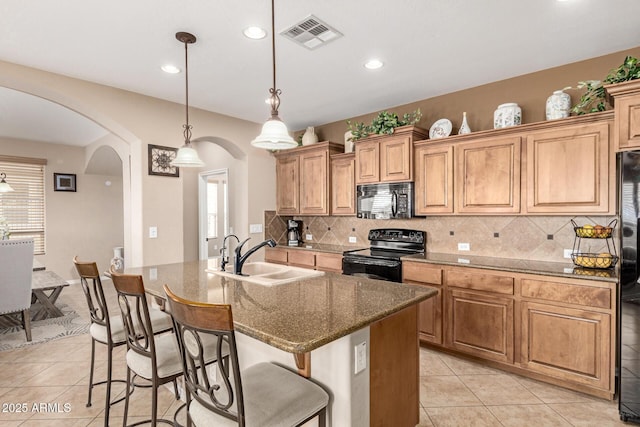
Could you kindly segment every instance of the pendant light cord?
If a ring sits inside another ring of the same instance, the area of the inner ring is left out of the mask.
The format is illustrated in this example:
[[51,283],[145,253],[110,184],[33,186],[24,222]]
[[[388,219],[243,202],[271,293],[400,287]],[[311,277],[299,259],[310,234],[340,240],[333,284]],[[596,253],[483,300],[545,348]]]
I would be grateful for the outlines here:
[[272,16],[271,15],[272,35],[272,54],[273,86],[269,91],[271,95],[270,100],[271,110],[271,114],[272,118],[280,120],[278,116],[278,111],[280,103],[279,95],[281,94],[281,90],[276,88],[276,59],[275,36],[275,0],[271,0]]
[[191,131],[192,127],[189,123],[189,100],[188,77],[189,76],[188,69],[188,41],[186,40],[184,41],[185,51],[185,108],[186,122],[184,126],[184,133],[185,145],[190,145]]

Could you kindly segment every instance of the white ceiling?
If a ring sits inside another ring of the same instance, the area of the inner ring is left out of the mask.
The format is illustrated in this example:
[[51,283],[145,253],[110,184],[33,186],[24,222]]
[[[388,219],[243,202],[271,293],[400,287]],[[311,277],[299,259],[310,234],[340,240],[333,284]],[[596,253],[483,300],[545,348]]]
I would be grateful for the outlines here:
[[[291,130],[332,122],[482,84],[639,46],[640,42],[640,0],[478,0],[474,1],[454,0],[276,0],[277,87],[282,90],[280,116]],[[269,110],[265,103],[272,80],[270,25],[271,14],[269,0],[113,0],[109,1],[83,0],[27,1],[3,0],[0,4],[0,60],[7,61],[178,102],[184,103],[184,74],[168,75],[159,68],[168,61],[184,68],[184,46],[173,37],[178,30],[196,34],[198,42],[189,47],[189,105],[261,123],[268,118]],[[53,109],[47,102],[7,90],[0,90],[0,135],[85,145],[103,135],[96,129],[79,115]],[[308,50],[277,34],[312,14],[334,27],[345,36],[315,50]],[[261,26],[269,31],[267,38],[258,41],[246,39],[241,31],[249,25]],[[363,63],[372,56],[381,59],[386,66],[374,72],[364,68]]]

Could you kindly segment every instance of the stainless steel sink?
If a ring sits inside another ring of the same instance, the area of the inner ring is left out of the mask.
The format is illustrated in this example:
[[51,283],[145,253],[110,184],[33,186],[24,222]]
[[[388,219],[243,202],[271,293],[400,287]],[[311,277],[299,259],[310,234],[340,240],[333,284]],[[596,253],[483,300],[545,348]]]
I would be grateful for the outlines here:
[[302,279],[324,275],[325,272],[308,269],[288,266],[264,262],[253,262],[249,263],[245,263],[242,269],[244,275],[240,276],[233,273],[233,266],[227,266],[227,271],[212,270],[206,270],[211,273],[252,283],[268,286],[283,284]]

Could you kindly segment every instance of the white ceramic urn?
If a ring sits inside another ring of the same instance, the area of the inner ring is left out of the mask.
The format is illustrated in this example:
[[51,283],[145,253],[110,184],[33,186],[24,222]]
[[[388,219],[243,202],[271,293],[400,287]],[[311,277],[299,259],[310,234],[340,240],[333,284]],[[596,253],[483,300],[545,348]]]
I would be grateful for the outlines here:
[[494,129],[502,128],[519,125],[522,123],[522,113],[520,108],[517,103],[506,103],[498,106],[494,113]]
[[318,142],[318,138],[316,134],[315,133],[314,127],[310,126],[308,126],[302,138],[302,144],[304,145],[308,145],[313,144]]
[[566,93],[561,90],[555,90],[551,96],[549,96],[546,102],[546,119],[551,120],[569,117],[571,108],[571,100],[570,95]]

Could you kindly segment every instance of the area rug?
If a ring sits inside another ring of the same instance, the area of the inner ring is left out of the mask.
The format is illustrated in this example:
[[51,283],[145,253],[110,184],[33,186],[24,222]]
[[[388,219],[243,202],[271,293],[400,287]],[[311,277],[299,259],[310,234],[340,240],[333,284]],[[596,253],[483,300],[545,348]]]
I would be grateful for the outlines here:
[[67,337],[88,333],[89,327],[89,321],[77,314],[72,308],[65,304],[58,302],[57,305],[64,314],[62,317],[52,318],[31,322],[32,341],[27,343],[25,333],[20,321],[21,317],[19,314],[15,316],[11,315],[0,316],[0,351],[4,351],[14,349]]

